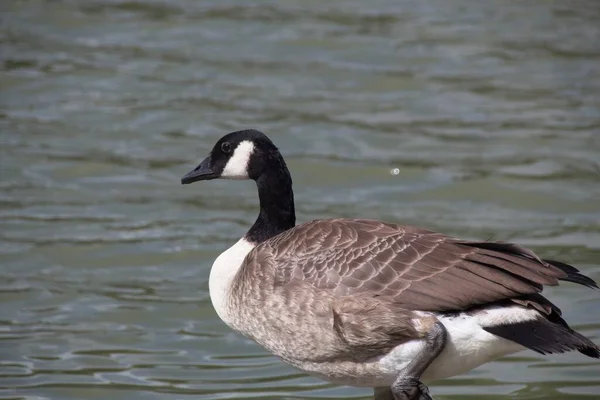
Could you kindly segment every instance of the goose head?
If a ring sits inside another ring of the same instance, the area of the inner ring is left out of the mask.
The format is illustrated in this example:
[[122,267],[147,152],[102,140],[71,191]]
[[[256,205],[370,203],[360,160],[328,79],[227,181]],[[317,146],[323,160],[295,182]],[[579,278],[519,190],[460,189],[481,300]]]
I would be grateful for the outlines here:
[[231,179],[244,180],[251,179],[257,181],[272,165],[274,161],[281,159],[278,149],[264,133],[256,130],[242,130],[227,134],[217,141],[209,155],[194,169],[181,178],[181,184],[190,184],[194,182],[216,179]]
[[243,130],[230,133],[219,139],[208,156],[194,169],[181,178],[181,184],[188,184],[198,181],[221,179],[254,180],[257,186],[260,205],[260,212],[254,224],[244,237],[247,241],[257,244],[293,227],[295,223],[295,211],[291,177],[285,162],[278,149],[266,135],[256,130]]

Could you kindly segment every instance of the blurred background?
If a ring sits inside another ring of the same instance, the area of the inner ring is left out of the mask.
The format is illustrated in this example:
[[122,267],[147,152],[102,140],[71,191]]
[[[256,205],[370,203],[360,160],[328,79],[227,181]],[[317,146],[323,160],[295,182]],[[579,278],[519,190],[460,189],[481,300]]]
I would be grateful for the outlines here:
[[[254,183],[217,181],[182,187],[179,178],[200,161],[223,133],[250,127],[265,131],[282,150],[293,174],[299,222],[333,216],[373,218],[427,227],[460,237],[517,241],[546,257],[568,261],[600,281],[600,4],[596,1],[417,0],[339,1],[165,1],[2,1],[0,23],[1,144],[0,219],[0,399],[368,399],[372,391],[331,385],[296,372],[222,324],[213,310],[208,296],[207,277],[214,258],[246,232],[258,212]],[[545,357],[526,351],[431,386],[436,399],[592,399],[600,397],[600,362],[575,354]],[[600,343],[600,292],[569,284],[547,291],[574,327]]]

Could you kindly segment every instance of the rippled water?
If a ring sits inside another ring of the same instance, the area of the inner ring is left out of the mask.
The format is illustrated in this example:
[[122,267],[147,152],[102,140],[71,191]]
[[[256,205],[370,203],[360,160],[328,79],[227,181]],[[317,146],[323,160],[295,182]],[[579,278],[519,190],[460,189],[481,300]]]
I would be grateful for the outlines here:
[[[208,299],[207,278],[213,259],[247,230],[258,211],[253,184],[221,181],[182,187],[178,179],[200,160],[221,134],[251,126],[267,132],[282,149],[294,176],[299,221],[328,216],[369,217],[424,226],[463,237],[519,241],[547,257],[569,261],[600,281],[600,8],[596,1],[309,1],[1,1],[1,69],[0,312],[0,397],[4,399],[222,399],[367,399],[371,391],[326,384],[287,367],[253,343],[231,332],[216,316]],[[545,357],[525,352],[481,367],[468,374],[431,385],[438,399],[591,399],[600,396],[600,363],[577,354]],[[600,343],[600,293],[569,284],[547,290],[573,326]]]

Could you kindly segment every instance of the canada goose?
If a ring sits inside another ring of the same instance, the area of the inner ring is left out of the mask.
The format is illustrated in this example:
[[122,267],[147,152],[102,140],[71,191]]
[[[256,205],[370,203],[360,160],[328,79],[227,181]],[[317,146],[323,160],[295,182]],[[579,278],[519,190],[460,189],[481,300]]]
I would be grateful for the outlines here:
[[596,283],[568,264],[540,258],[530,250],[511,243],[462,240],[424,229],[371,220],[351,219],[328,219],[312,221],[295,227],[295,213],[291,176],[278,149],[266,135],[256,130],[243,130],[228,134],[220,139],[200,165],[182,178],[182,184],[215,179],[251,179],[256,181],[260,203],[260,214],[245,236],[214,260],[209,279],[210,298],[218,315],[228,326],[252,339],[286,362],[310,374],[338,384],[373,387],[376,399],[414,400],[431,398],[423,382],[461,374],[491,360],[529,348],[543,354],[576,350],[590,357],[600,358],[600,347],[570,328],[555,305],[540,294],[544,285],[557,285],[559,280],[574,282],[596,289]]

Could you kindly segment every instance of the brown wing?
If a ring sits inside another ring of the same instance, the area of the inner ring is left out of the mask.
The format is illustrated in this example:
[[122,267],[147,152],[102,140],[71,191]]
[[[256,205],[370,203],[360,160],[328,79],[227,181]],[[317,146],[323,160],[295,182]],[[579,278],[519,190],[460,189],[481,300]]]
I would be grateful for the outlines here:
[[[556,285],[559,279],[569,279],[569,275],[565,270],[542,260],[529,250],[509,243],[464,241],[423,229],[395,225],[371,220],[332,219],[312,221],[294,228],[258,246],[255,252],[266,246],[275,268],[275,285],[282,285],[302,281],[336,296],[360,296],[385,298],[408,310],[437,311],[462,310],[476,305],[511,299],[519,300],[541,291],[544,285]],[[552,303],[544,304],[536,303],[536,307],[550,307]]]

